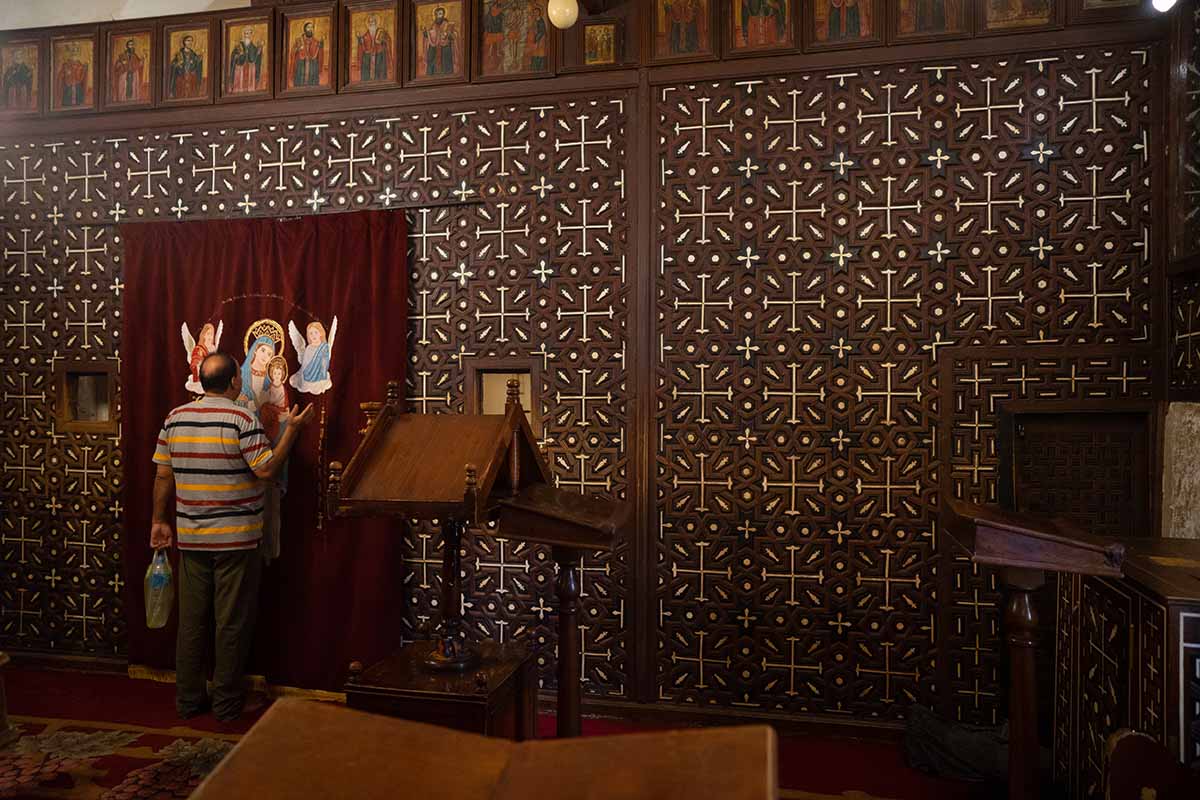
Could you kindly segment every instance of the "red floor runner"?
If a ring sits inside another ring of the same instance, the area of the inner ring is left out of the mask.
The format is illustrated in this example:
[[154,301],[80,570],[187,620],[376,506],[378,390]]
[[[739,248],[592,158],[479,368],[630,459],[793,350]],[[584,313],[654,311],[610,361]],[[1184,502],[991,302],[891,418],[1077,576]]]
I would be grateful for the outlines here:
[[[838,795],[850,791],[899,800],[963,800],[988,796],[988,791],[979,786],[930,777],[906,767],[898,744],[868,740],[789,735],[779,737],[780,782],[783,788]],[[11,668],[4,673],[10,712],[14,716],[45,717],[167,728],[181,724],[174,713],[174,685],[109,674]],[[584,719],[583,735],[609,735],[666,728],[665,726],[602,718]],[[245,732],[262,712],[246,716],[232,727],[221,728],[209,714],[187,721],[187,726],[199,731]],[[554,736],[554,715],[540,716],[538,736]]]

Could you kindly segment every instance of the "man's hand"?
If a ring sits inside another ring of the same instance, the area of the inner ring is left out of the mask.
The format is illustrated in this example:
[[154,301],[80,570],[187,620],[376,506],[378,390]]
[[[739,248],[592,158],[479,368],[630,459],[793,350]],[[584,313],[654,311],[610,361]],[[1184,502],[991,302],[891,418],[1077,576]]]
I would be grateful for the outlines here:
[[169,547],[172,542],[173,535],[171,527],[168,523],[162,522],[156,522],[152,524],[150,536],[150,546],[154,549],[159,549]]
[[289,425],[294,425],[298,428],[302,428],[312,419],[314,411],[314,405],[309,403],[301,413],[299,410],[299,405],[294,405],[290,411],[290,420]]

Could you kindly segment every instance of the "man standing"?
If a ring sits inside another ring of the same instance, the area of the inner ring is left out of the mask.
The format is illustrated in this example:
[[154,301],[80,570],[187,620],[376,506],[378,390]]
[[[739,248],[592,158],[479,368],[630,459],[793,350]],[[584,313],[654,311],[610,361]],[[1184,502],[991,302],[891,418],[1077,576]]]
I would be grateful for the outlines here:
[[304,21],[302,35],[296,39],[292,46],[290,70],[293,87],[320,87],[325,47],[325,40],[315,38],[315,26],[313,21]]
[[143,100],[143,77],[144,61],[136,52],[134,39],[130,39],[126,41],[124,52],[118,55],[113,66],[112,81],[110,85],[113,90],[113,101],[118,102],[130,102]]
[[209,705],[205,697],[205,651],[212,641],[206,626],[210,615],[216,620],[212,704],[216,719],[226,721],[238,718],[244,705],[243,672],[253,637],[262,560],[258,547],[263,534],[264,481],[269,481],[282,469],[299,433],[313,415],[311,404],[301,413],[291,408],[291,422],[273,449],[256,415],[233,402],[242,389],[236,361],[225,353],[213,353],[200,365],[200,381],[205,393],[202,398],[174,409],[167,417],[160,432],[153,460],[157,466],[150,545],[156,549],[170,546],[173,537],[168,506],[173,492],[176,497],[176,521],[179,551],[179,619],[176,650],[177,712],[184,719],[203,713]]

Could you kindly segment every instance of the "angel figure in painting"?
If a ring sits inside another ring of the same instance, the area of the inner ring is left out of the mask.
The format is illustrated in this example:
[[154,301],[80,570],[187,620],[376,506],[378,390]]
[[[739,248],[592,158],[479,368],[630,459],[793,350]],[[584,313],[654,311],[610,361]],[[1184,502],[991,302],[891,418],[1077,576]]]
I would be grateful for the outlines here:
[[335,315],[328,336],[322,323],[318,321],[310,322],[306,329],[306,336],[302,336],[293,322],[289,321],[289,335],[301,364],[300,370],[291,376],[290,384],[301,392],[320,395],[331,388],[330,369],[331,353],[337,331],[338,320]]
[[223,322],[219,322],[215,329],[212,323],[206,322],[201,328],[198,341],[194,339],[186,322],[181,326],[181,333],[185,351],[188,355],[189,375],[184,388],[189,392],[195,394],[204,394],[204,390],[199,381],[199,371],[200,365],[207,356],[217,351],[223,329]]

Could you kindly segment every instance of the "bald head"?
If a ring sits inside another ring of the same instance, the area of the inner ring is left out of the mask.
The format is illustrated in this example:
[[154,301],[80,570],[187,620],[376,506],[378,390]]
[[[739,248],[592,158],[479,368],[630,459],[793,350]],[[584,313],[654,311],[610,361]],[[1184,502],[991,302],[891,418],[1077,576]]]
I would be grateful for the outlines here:
[[233,379],[237,372],[237,364],[232,357],[224,353],[216,352],[206,357],[202,362],[199,369],[200,382],[206,393],[213,394],[224,394],[229,391]]

